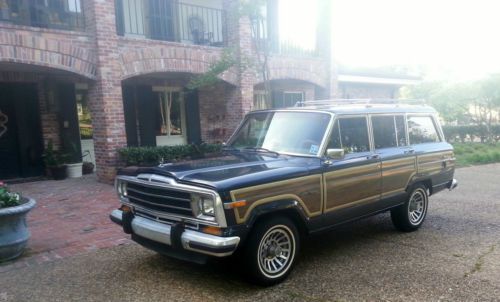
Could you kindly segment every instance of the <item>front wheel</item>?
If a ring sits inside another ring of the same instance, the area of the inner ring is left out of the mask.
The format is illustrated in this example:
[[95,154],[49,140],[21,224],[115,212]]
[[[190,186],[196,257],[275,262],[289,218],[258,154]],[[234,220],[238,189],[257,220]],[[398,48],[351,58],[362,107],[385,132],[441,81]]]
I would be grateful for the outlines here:
[[403,204],[391,210],[391,218],[394,225],[399,231],[409,232],[417,230],[423,223],[426,216],[428,205],[428,195],[426,187],[420,184],[413,187],[410,192],[407,201]]
[[289,274],[293,266],[299,250],[300,241],[299,234],[296,227],[292,221],[285,217],[276,217],[257,222],[255,227],[250,236],[245,247],[244,255],[247,265],[247,270],[252,281],[259,284],[269,286],[283,281]]

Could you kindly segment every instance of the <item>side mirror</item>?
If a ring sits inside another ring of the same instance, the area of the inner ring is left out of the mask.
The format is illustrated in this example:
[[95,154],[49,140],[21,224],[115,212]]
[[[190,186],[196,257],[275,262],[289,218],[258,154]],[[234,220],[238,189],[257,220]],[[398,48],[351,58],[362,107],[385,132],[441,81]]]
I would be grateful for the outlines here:
[[342,149],[327,149],[326,154],[327,157],[331,159],[337,159],[335,160],[343,159],[344,157],[344,150]]

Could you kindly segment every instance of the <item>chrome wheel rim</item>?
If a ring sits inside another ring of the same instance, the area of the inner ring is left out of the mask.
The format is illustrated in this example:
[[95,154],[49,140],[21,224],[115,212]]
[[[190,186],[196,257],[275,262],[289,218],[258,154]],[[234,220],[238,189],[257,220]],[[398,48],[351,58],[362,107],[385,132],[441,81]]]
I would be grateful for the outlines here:
[[270,278],[276,278],[282,276],[288,270],[293,260],[295,252],[295,240],[292,232],[286,225],[277,225],[268,230],[262,238],[258,250],[258,262],[260,271],[266,276]]
[[414,225],[421,223],[425,215],[427,204],[427,195],[423,189],[417,189],[411,196],[409,200],[408,207],[408,214],[410,222]]

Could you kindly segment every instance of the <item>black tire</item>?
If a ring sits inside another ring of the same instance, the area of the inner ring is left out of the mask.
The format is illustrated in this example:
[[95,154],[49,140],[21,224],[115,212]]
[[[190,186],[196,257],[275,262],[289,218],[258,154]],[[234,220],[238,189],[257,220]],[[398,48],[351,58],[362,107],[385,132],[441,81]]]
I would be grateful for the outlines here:
[[[294,223],[288,218],[280,216],[257,221],[245,245],[242,255],[246,264],[246,270],[249,281],[260,285],[269,286],[279,283],[286,279],[293,267],[299,251],[300,243],[300,235]],[[273,268],[277,271],[272,272]]]
[[410,232],[415,231],[420,228],[424,221],[427,213],[429,197],[427,188],[422,184],[417,184],[410,189],[408,193],[408,197],[405,203],[391,210],[391,218],[394,225],[398,230],[405,232]]

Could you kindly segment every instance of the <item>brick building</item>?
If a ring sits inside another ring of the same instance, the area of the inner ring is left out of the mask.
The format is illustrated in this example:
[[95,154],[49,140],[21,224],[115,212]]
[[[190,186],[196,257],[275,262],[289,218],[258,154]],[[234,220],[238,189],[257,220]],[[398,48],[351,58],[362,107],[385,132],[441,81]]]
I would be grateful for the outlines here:
[[[330,0],[318,0],[318,25],[316,50],[302,51],[278,42],[278,0],[272,0],[264,7],[266,19],[259,28],[249,17],[239,13],[239,0],[102,0],[0,0],[0,179],[32,177],[44,174],[41,155],[48,142],[71,153],[74,159],[94,160],[99,180],[109,181],[113,178],[118,161],[116,149],[125,146],[150,146],[222,141],[228,137],[245,113],[255,108],[288,106],[299,100],[329,97],[336,91],[336,81],[330,57]],[[217,84],[193,90],[186,89],[187,83],[195,76],[203,73],[230,48],[237,61],[257,60],[258,45],[263,41],[272,46],[268,52],[268,78],[272,92],[272,103],[266,97],[262,75],[253,68],[233,66],[218,77]]]

